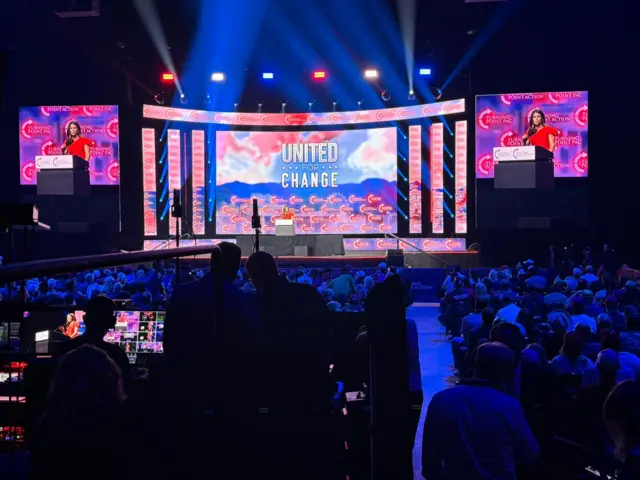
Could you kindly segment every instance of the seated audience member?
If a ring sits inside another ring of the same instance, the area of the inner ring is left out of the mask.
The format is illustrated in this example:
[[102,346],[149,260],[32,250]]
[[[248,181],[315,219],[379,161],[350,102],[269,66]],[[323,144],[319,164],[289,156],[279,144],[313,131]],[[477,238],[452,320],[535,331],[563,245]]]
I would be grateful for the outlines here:
[[638,306],[640,302],[640,291],[638,290],[636,282],[632,280],[628,280],[626,283],[624,288],[614,293],[617,298],[620,305],[624,306],[629,305],[633,305]]
[[527,271],[529,278],[525,281],[525,285],[529,290],[545,291],[547,287],[547,282],[545,277],[539,273],[539,271],[532,265],[528,267]]
[[103,296],[96,296],[88,302],[85,312],[84,321],[86,330],[84,334],[59,344],[54,353],[54,358],[59,358],[83,345],[92,345],[104,351],[118,366],[124,381],[125,389],[129,389],[131,380],[130,369],[130,364],[126,354],[120,346],[106,342],[104,338],[106,334],[110,329],[114,329],[116,321],[115,314],[115,305],[113,301],[107,297]]
[[636,354],[624,351],[621,351],[621,345],[620,334],[614,330],[607,330],[602,332],[601,339],[601,349],[611,349],[617,353],[621,366],[630,369],[634,374],[636,378],[640,380],[640,359]]
[[599,280],[598,276],[596,275],[594,267],[590,265],[588,265],[585,270],[585,274],[580,278],[587,281],[590,286],[593,283],[598,282]]
[[590,326],[582,322],[581,322],[576,325],[575,330],[582,342],[583,346],[583,355],[592,360],[595,360],[597,356],[601,349],[600,342],[596,341],[597,337],[595,333],[592,332]]
[[358,295],[351,295],[348,302],[346,303],[342,309],[342,311],[347,312],[362,312],[363,310],[362,304],[360,302]]
[[572,324],[571,329],[575,329],[576,326],[581,323],[587,325],[590,329],[593,334],[597,333],[597,324],[594,318],[586,315],[586,299],[581,296],[576,296],[571,299],[570,307],[570,311],[572,315]]
[[593,362],[588,358],[582,354],[583,346],[582,338],[574,331],[565,333],[563,344],[559,354],[551,362],[551,369],[557,376],[572,375],[582,375],[586,369],[593,367]]
[[543,297],[540,292],[545,290],[528,289],[528,291],[520,300],[520,304],[521,308],[526,309],[530,312],[533,317],[543,317],[546,313],[546,305]]
[[106,479],[117,478],[119,469],[127,467],[117,453],[132,447],[126,445],[127,436],[121,436],[131,424],[126,419],[124,408],[125,397],[121,373],[117,365],[104,351],[89,344],[85,344],[63,356],[57,373],[53,381],[46,409],[31,447],[32,478],[38,480],[56,477],[74,479],[87,478],[87,471],[82,468],[78,469],[74,459],[70,465],[70,455],[81,463],[97,470],[88,476]]
[[482,311],[487,306],[485,302],[476,299],[474,303],[474,310],[463,318],[461,324],[461,337],[452,337],[451,341],[452,353],[456,370],[458,375],[463,375],[465,370],[464,361],[468,345],[469,337],[472,331],[477,329],[483,324]]
[[567,284],[567,289],[569,292],[573,292],[577,290],[578,288],[578,283],[582,275],[582,272],[580,268],[574,268],[572,276],[565,278],[566,286]]
[[621,381],[629,379],[629,373],[628,368],[621,376],[621,366],[617,354],[612,350],[608,349],[600,352],[597,357],[596,366],[586,370],[583,376],[583,386],[578,393],[576,400],[576,410],[578,441],[587,447],[602,450],[608,442],[605,426],[601,414],[605,400],[614,386]]
[[491,331],[496,315],[495,310],[489,307],[485,307],[482,311],[481,315],[482,323],[479,327],[471,331],[466,341],[467,350],[465,355],[464,366],[464,370],[463,375],[467,371],[473,371],[475,360],[477,347],[481,344],[489,342]]
[[515,356],[509,348],[499,343],[486,343],[478,347],[474,379],[462,381],[459,385],[436,393],[429,404],[424,426],[422,446],[422,473],[425,479],[452,480],[490,478],[512,480],[517,479],[516,468],[532,465],[538,457],[539,447],[528,424],[521,406],[517,399],[504,392],[515,367]]
[[597,322],[598,332],[601,332],[608,329],[612,329],[613,327],[612,319],[611,318],[607,313],[599,314],[596,320]]
[[522,351],[521,358],[521,362],[522,382],[520,400],[525,408],[534,406],[543,405],[549,400],[551,393],[551,375],[548,358],[544,349],[540,344],[530,344]]
[[471,307],[471,298],[467,289],[464,288],[464,281],[458,276],[453,282],[453,290],[446,294],[442,303],[443,312],[440,318],[447,330],[454,336],[459,336],[461,330],[462,320],[470,311]]
[[615,386],[605,401],[603,411],[603,415],[607,428],[616,448],[616,455],[624,464],[617,477],[618,480],[634,480],[640,478],[640,408],[640,384],[636,381],[627,381]]
[[605,311],[610,317],[612,321],[614,329],[619,332],[625,331],[627,326],[627,322],[624,314],[619,309],[619,304],[618,300],[614,295],[610,295],[604,300]]
[[497,312],[496,318],[501,321],[504,322],[515,324],[517,321],[518,316],[521,310],[521,308],[515,304],[515,297],[507,293],[509,292],[503,292],[500,297],[502,306]]

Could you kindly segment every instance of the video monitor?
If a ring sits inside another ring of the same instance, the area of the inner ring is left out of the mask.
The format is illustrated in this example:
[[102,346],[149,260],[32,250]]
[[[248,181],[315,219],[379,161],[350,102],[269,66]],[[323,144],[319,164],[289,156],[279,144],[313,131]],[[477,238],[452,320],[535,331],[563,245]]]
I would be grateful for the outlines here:
[[[163,339],[165,312],[161,311],[116,311],[116,321],[115,328],[109,331],[104,337],[104,341],[119,345],[127,354],[133,363],[136,358],[137,354],[156,354],[163,353]],[[66,320],[64,324],[57,327],[55,331],[69,338],[74,338],[84,334],[86,329],[84,321],[85,311],[76,310],[66,313]]]
[[523,137],[530,127],[533,111],[538,110],[542,112],[544,125],[550,126],[558,133],[555,137],[554,166],[555,177],[588,177],[588,91],[571,91],[569,92],[552,92],[488,95],[476,96],[476,175],[478,179],[494,177],[494,166],[493,149],[497,147],[515,147],[523,145]]
[[120,185],[119,144],[119,128],[118,107],[114,105],[78,105],[76,106],[52,106],[22,107],[19,111],[20,181],[21,185],[37,185],[37,157],[63,155],[62,148],[68,139],[69,129],[73,122],[80,126],[80,136],[88,141],[90,153],[89,166],[91,185]]
[[155,311],[117,311],[115,329],[109,331],[103,339],[107,342],[119,345],[128,355],[134,355],[142,353],[150,354],[163,352],[163,339],[165,312]]
[[397,128],[391,127],[370,129],[335,131],[266,132],[220,131],[216,132],[216,234],[251,234],[252,199],[257,199],[264,233],[275,233],[276,219],[294,219],[296,234],[368,234],[397,232]]

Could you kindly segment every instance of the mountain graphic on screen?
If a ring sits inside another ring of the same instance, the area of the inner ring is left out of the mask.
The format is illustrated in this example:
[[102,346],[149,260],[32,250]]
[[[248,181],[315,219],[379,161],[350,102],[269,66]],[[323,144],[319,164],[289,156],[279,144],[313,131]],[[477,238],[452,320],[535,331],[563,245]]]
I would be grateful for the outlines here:
[[259,196],[274,195],[282,197],[296,195],[301,197],[305,197],[312,193],[321,196],[327,196],[332,194],[348,196],[353,195],[361,197],[371,194],[379,195],[386,201],[395,203],[397,200],[397,182],[390,182],[380,179],[368,179],[360,183],[342,184],[337,188],[283,188],[279,183],[270,183],[248,184],[241,182],[233,182],[216,186],[216,202],[221,203],[228,203],[233,195],[242,198],[250,198],[254,196]]

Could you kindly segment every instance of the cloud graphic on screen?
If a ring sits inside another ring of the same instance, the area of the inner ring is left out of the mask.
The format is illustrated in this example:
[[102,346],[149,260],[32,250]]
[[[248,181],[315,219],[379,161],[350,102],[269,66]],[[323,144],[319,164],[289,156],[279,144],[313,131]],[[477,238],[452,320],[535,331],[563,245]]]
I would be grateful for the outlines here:
[[348,157],[347,164],[349,168],[360,173],[358,181],[362,181],[372,178],[377,178],[392,182],[397,180],[397,133],[395,128],[386,128],[384,129],[373,129],[368,131],[368,140],[362,143],[355,152]]

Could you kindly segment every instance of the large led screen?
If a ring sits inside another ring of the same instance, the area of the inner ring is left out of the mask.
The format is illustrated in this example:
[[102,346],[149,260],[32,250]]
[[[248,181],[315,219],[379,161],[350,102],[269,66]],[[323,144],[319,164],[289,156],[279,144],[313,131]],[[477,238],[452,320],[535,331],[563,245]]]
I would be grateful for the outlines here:
[[44,155],[62,155],[61,149],[67,137],[68,125],[74,120],[80,125],[81,135],[90,141],[90,184],[95,185],[118,185],[120,174],[118,145],[119,139],[118,106],[109,105],[82,105],[80,106],[58,106],[24,107],[19,110],[20,166],[20,180],[22,185],[33,185],[37,184],[36,157]]
[[542,110],[546,119],[546,124],[558,130],[559,134],[556,138],[556,149],[554,153],[555,177],[586,177],[588,173],[588,91],[574,91],[572,92],[553,92],[495,95],[485,95],[476,97],[476,178],[493,178],[494,172],[493,147],[515,147],[523,144],[522,138],[528,129],[532,111],[536,109]]
[[296,234],[380,233],[397,231],[397,140],[395,127],[341,131],[292,132],[257,132],[217,131],[216,139],[216,233],[221,234],[251,234],[252,199],[257,198],[264,233],[274,234],[276,220],[290,215],[294,218]]

